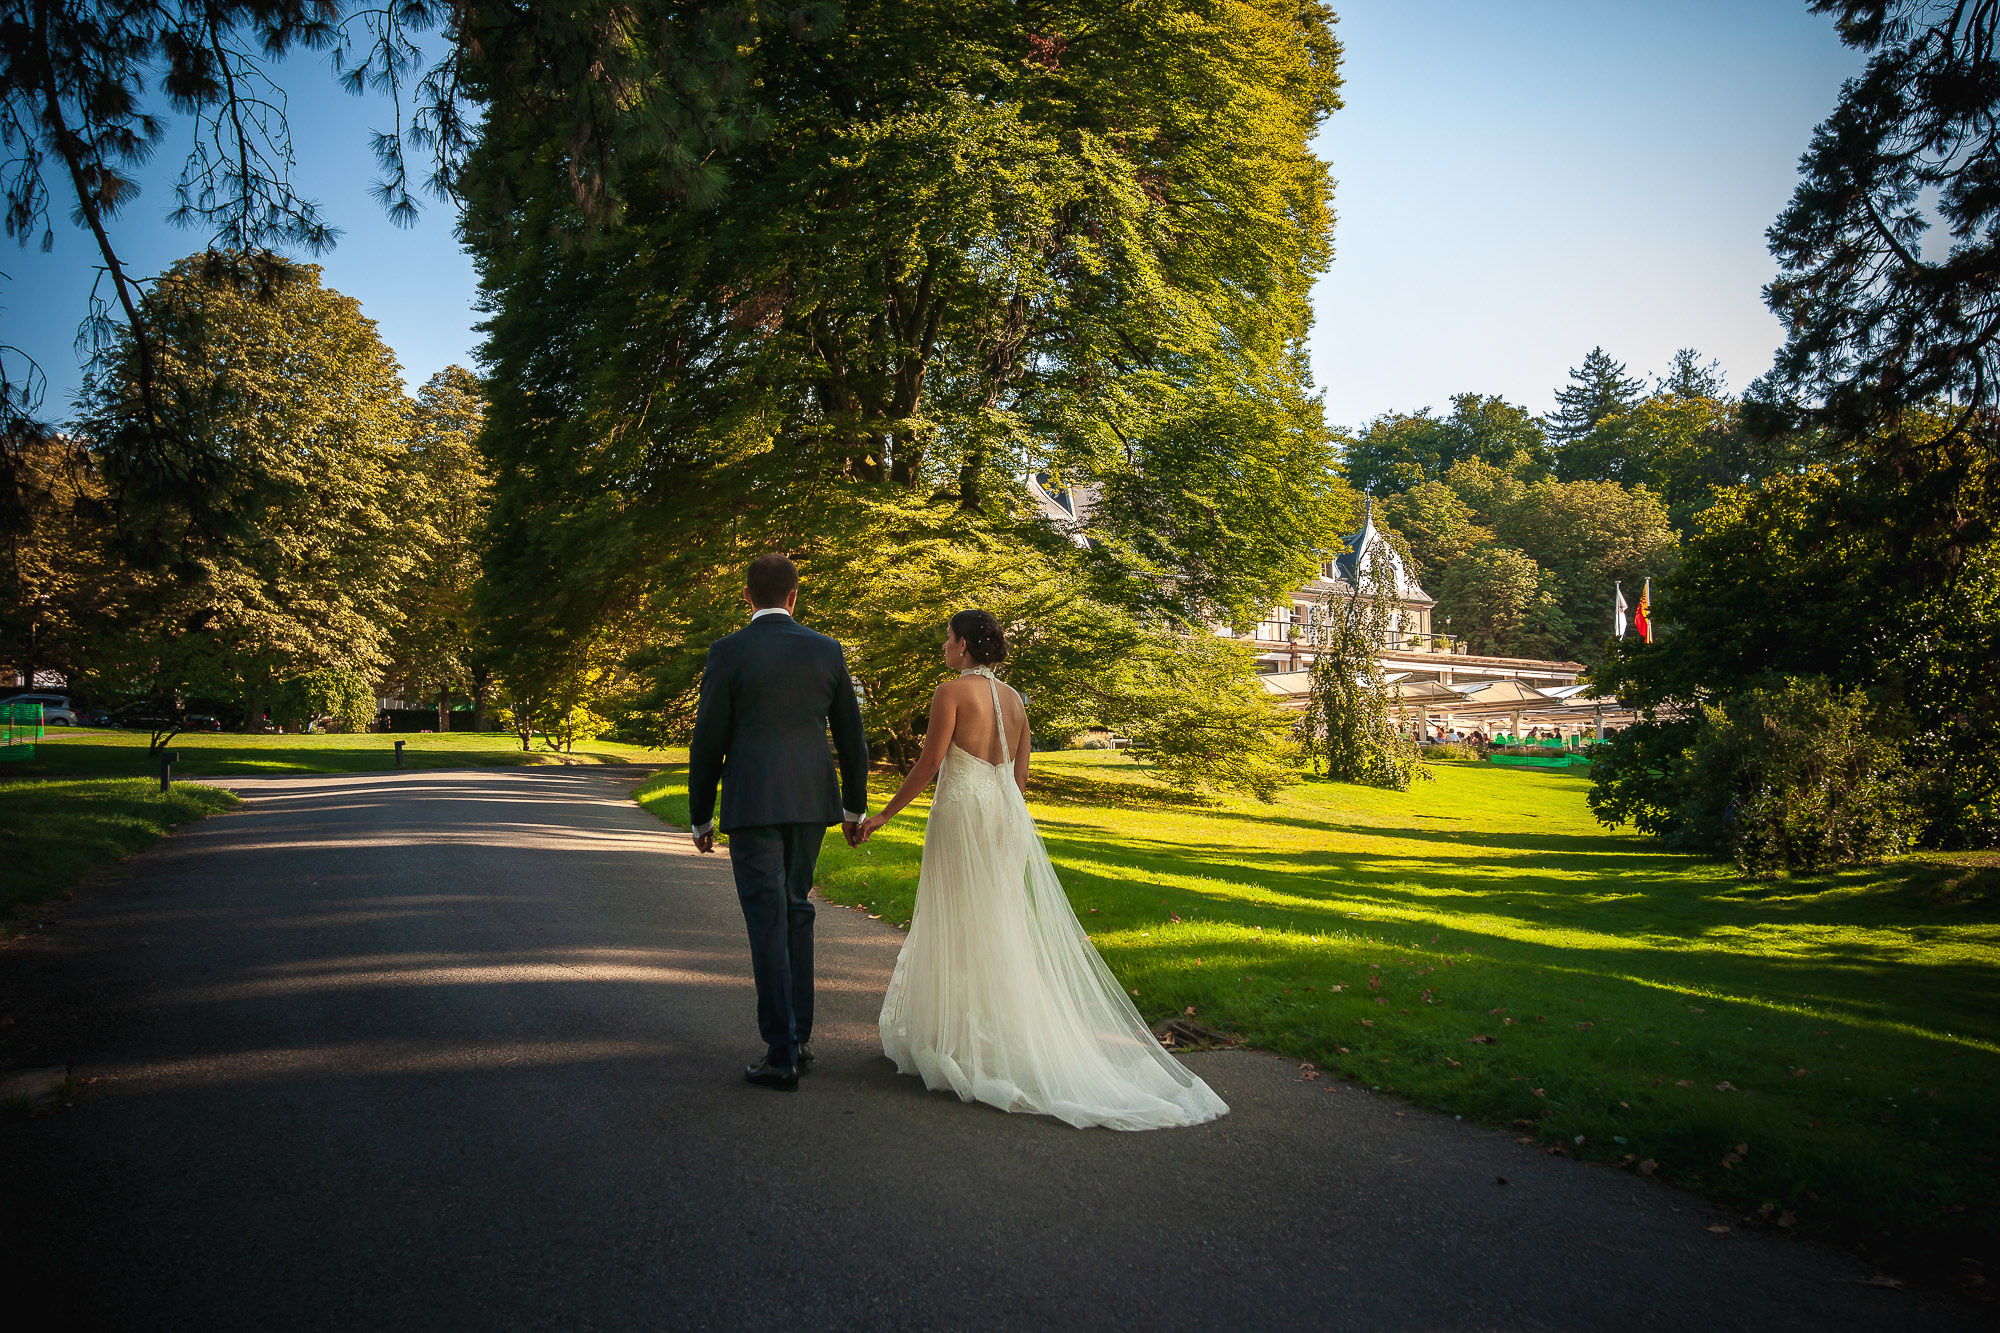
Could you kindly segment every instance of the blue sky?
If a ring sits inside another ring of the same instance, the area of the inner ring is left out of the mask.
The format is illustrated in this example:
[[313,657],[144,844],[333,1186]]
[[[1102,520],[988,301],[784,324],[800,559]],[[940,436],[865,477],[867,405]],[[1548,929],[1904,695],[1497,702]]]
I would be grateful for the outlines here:
[[[1597,343],[1641,373],[1659,371],[1682,345],[1719,359],[1737,390],[1765,369],[1782,336],[1759,294],[1774,271],[1762,235],[1792,191],[1798,155],[1859,61],[1800,0],[1336,0],[1346,52],[1346,104],[1317,141],[1337,180],[1336,262],[1315,291],[1314,372],[1333,422],[1357,427],[1381,412],[1444,405],[1453,392],[1497,393],[1544,412],[1570,367]],[[433,204],[414,230],[392,228],[370,196],[366,131],[387,116],[380,100],[349,98],[317,67],[302,61],[286,72],[302,185],[346,234],[323,263],[328,283],[359,299],[401,361],[411,384],[473,352],[475,282],[444,207]],[[0,250],[0,336],[34,354],[51,376],[50,407],[67,402],[77,379],[70,345],[92,281],[95,254],[59,199],[54,252]],[[147,173],[145,192],[118,221],[118,239],[135,271],[152,273],[202,240],[165,224],[171,182],[187,144],[171,138]]]

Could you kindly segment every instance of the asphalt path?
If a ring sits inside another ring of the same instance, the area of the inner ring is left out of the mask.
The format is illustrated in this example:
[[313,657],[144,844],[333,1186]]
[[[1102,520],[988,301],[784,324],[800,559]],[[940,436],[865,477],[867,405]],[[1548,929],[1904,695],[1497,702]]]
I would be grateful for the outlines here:
[[1703,1229],[1725,1219],[1691,1196],[1300,1072],[1295,1062],[1243,1051],[1185,1057],[1234,1108],[1222,1121],[1189,1130],[1120,1135],[966,1105],[897,1075],[879,1051],[874,1018],[902,935],[862,914],[823,905],[819,919],[820,1069],[793,1095],[747,1086],[739,1071],[758,1052],[746,945],[725,857],[701,857],[629,800],[634,773],[571,767],[231,780],[248,802],[130,860],[30,938],[0,950],[0,1056],[6,1067],[66,1063],[84,1083],[67,1109],[0,1127],[0,1196],[10,1302],[53,1300],[71,1326],[133,1328],[1143,1327],[1148,1328],[1955,1328],[1973,1320],[1950,1300],[1868,1285],[1873,1271],[1849,1258],[1781,1237]]

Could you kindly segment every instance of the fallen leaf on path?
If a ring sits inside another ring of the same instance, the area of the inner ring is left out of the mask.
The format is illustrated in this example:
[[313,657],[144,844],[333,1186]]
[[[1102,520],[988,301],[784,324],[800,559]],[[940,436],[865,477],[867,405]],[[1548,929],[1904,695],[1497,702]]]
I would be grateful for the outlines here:
[[1650,1177],[1656,1172],[1658,1165],[1657,1161],[1653,1159],[1646,1159],[1639,1162],[1636,1167],[1640,1175]]
[[1733,1084],[1727,1081],[1723,1081],[1716,1085],[1716,1090],[1721,1091],[1737,1091]]
[[1693,1086],[1692,1080],[1676,1080],[1675,1086],[1684,1088]]
[[1478,1044],[1496,1044],[1496,1038],[1490,1035],[1482,1035],[1473,1036],[1469,1039],[1471,1043]]
[[1372,1020],[1362,1019],[1356,1021],[1361,1025],[1367,1027],[1372,1027],[1374,1024]]
[[1342,1046],[1343,1047],[1336,1047],[1337,1053],[1345,1055],[1350,1053],[1349,1048]]
[[1875,1275],[1863,1281],[1863,1285],[1867,1285],[1897,1290],[1903,1289],[1906,1285],[1903,1280],[1885,1275]]
[[1192,1016],[1196,1014],[1196,1007],[1193,1005],[1189,1005],[1185,1007],[1184,1014],[1187,1016]]
[[1445,1061],[1450,1068],[1458,1068],[1462,1067],[1461,1062],[1445,1057]]
[[1545,1098],[1545,1089],[1536,1088],[1530,1090],[1533,1096],[1540,1098]]
[[1784,1211],[1776,1218],[1775,1225],[1781,1228],[1790,1228],[1796,1224],[1796,1214],[1790,1211]]
[[1717,1235],[1727,1235],[1731,1233],[1731,1228],[1727,1225],[1716,1223],[1706,1224],[1705,1229],[1710,1232]]

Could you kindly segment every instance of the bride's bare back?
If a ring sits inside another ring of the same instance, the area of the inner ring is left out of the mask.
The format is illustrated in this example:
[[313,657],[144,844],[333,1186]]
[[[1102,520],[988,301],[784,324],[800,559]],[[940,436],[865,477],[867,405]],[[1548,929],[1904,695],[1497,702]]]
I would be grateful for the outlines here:
[[[952,729],[945,743],[954,744],[975,757],[996,765],[1003,762],[1002,746],[994,718],[993,695],[982,676],[974,674],[948,681],[939,687],[937,701],[949,703]],[[1028,723],[1023,702],[1016,691],[1003,685],[999,692],[1001,715],[1008,739],[1007,750],[1017,758],[1028,753]]]

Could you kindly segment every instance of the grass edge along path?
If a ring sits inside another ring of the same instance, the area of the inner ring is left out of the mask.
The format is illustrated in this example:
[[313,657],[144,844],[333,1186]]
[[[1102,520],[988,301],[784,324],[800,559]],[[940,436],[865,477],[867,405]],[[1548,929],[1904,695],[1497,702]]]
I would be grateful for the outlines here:
[[156,779],[130,778],[0,783],[0,940],[16,934],[15,918],[21,909],[68,896],[92,871],[157,842],[182,825],[234,807],[240,798],[224,789],[191,783],[175,783],[167,793],[160,793]]
[[[1510,1131],[1555,1153],[1602,1161],[1703,1193],[1743,1212],[1744,1224],[1821,1237],[1956,1286],[1995,1259],[2000,1069],[2000,864],[1988,857],[1932,858],[1805,881],[1762,883],[1593,824],[1579,776],[1448,763],[1406,794],[1308,782],[1272,804],[1184,802],[1146,780],[1138,765],[1112,753],[1038,754],[1030,801],[1069,895],[1102,953],[1150,1020],[1183,1014],[1300,1061],[1303,1082],[1349,1078],[1412,1103]],[[822,893],[901,927],[910,919],[925,810],[919,806],[858,852],[829,839],[819,864]],[[638,800],[671,827],[686,828],[684,770],[674,769],[640,787]]]
[[[363,733],[291,735],[199,732],[179,734],[166,748],[179,754],[175,777],[392,771],[396,766],[395,742],[404,741],[403,766],[408,769],[495,766],[658,763],[685,757],[685,751],[655,749],[607,741],[582,742],[573,752],[559,753],[540,747],[525,752],[513,733]],[[71,728],[49,730],[32,759],[0,767],[0,778],[157,776],[145,732]]]

